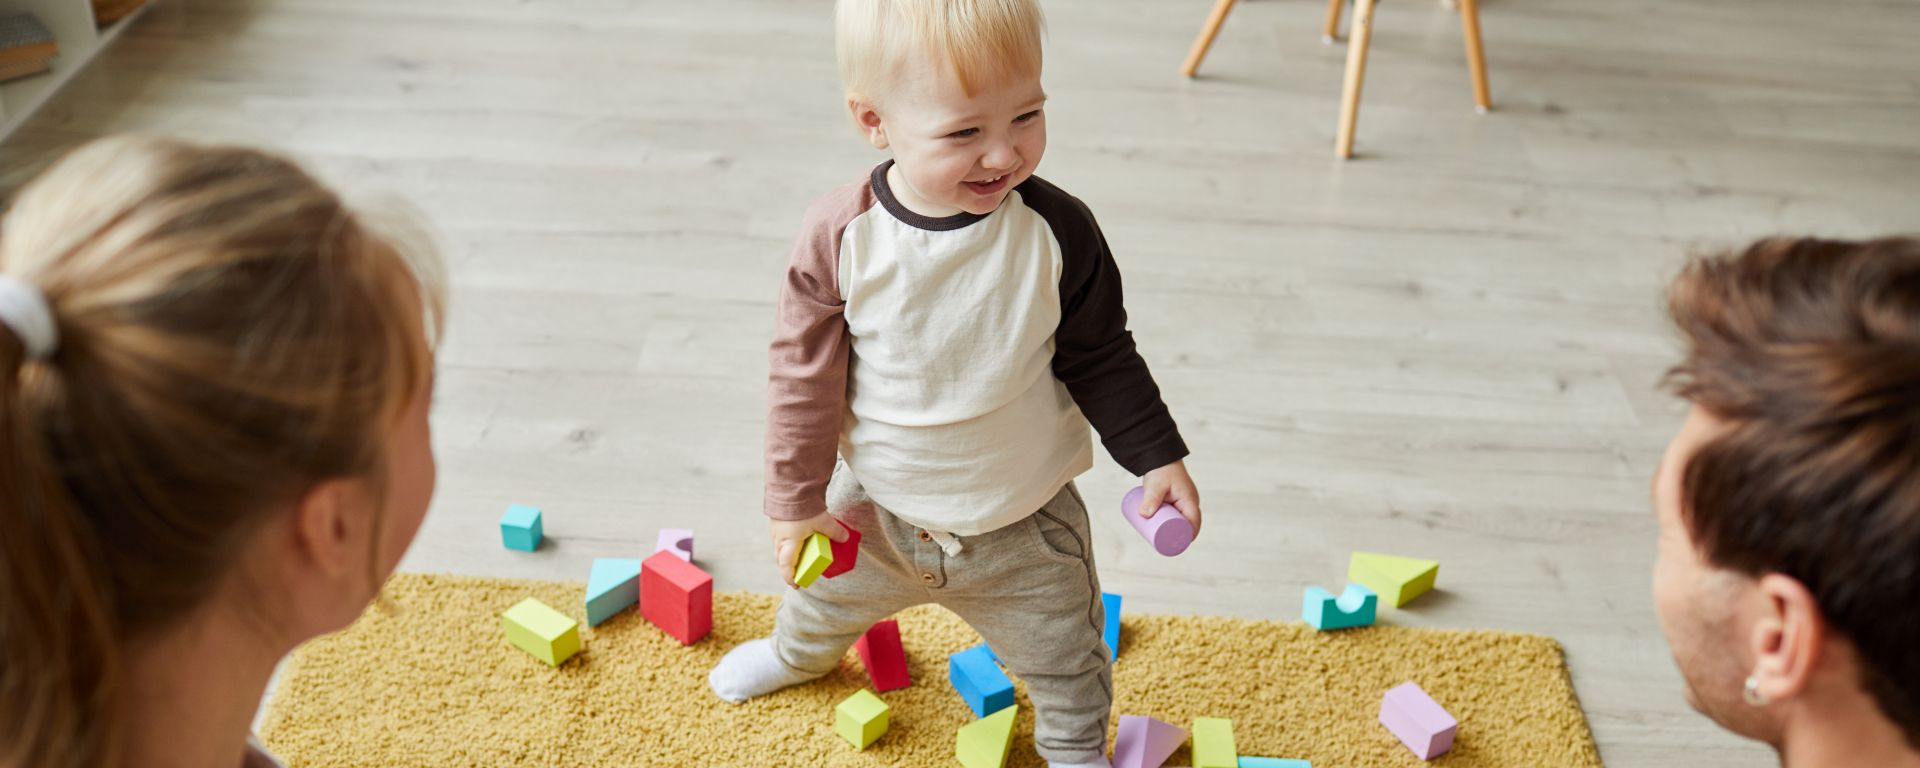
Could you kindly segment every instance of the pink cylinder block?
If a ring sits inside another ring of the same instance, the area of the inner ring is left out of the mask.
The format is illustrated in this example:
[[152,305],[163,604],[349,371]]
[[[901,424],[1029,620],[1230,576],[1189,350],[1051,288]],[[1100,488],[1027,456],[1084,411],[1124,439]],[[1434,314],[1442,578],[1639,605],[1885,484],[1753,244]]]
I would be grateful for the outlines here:
[[1123,498],[1121,509],[1124,517],[1162,556],[1178,556],[1191,544],[1195,534],[1192,524],[1171,504],[1162,504],[1152,518],[1143,518],[1138,513],[1138,508],[1144,496],[1144,487],[1136,487]]

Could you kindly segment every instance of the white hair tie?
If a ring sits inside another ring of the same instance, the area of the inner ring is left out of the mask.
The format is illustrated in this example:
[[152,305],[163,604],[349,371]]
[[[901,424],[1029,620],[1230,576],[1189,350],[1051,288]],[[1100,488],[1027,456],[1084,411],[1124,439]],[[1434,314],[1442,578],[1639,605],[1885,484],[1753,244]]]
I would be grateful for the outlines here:
[[36,286],[12,276],[0,275],[0,324],[4,324],[22,343],[28,360],[47,359],[58,347],[58,331],[53,314],[42,291]]

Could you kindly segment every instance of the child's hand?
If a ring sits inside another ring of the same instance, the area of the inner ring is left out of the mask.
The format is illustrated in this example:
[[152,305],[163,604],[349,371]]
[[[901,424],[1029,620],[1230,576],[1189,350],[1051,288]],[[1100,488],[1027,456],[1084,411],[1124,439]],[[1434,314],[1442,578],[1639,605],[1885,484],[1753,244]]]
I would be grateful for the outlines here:
[[770,520],[770,532],[776,555],[776,564],[781,570],[783,578],[790,587],[799,588],[793,581],[799,551],[808,537],[815,532],[822,533],[836,543],[844,542],[848,537],[847,530],[830,514],[823,512],[813,517],[794,521]]
[[1148,520],[1159,510],[1162,504],[1172,504],[1192,524],[1196,538],[1201,528],[1201,514],[1199,494],[1182,461],[1176,461],[1148,472],[1143,479],[1144,494],[1139,509],[1139,515]]

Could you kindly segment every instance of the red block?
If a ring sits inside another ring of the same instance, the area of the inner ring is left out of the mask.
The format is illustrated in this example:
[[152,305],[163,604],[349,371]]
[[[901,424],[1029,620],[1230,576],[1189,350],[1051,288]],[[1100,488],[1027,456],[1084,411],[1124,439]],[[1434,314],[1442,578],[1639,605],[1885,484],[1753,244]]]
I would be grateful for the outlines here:
[[855,648],[877,691],[884,692],[909,686],[909,676],[897,622],[891,618],[876,622],[855,644]]
[[670,551],[660,551],[642,562],[640,608],[645,618],[685,645],[691,645],[707,635],[712,627],[712,577],[697,566],[681,559]]
[[861,536],[860,532],[842,522],[836,520],[848,534],[846,541],[831,544],[833,561],[820,576],[829,579],[854,569],[857,560]]

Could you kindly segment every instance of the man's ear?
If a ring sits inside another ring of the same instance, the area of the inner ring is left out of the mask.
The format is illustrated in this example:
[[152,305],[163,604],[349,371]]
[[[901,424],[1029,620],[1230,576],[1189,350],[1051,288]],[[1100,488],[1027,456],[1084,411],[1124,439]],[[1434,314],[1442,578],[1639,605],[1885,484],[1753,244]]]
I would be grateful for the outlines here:
[[350,483],[344,480],[329,480],[316,485],[304,495],[294,509],[294,518],[291,530],[295,552],[322,575],[336,577],[346,573],[354,564],[352,543],[359,533],[349,507],[353,490]]
[[888,149],[889,143],[882,120],[875,104],[859,96],[848,96],[847,105],[854,122],[864,137],[877,149]]
[[1757,584],[1758,597],[1763,601],[1762,614],[1754,623],[1750,635],[1751,650],[1755,659],[1753,673],[1758,691],[1768,701],[1780,701],[1799,695],[1810,685],[1826,649],[1827,633],[1826,620],[1810,591],[1798,580],[1784,574],[1770,573],[1761,577]]

